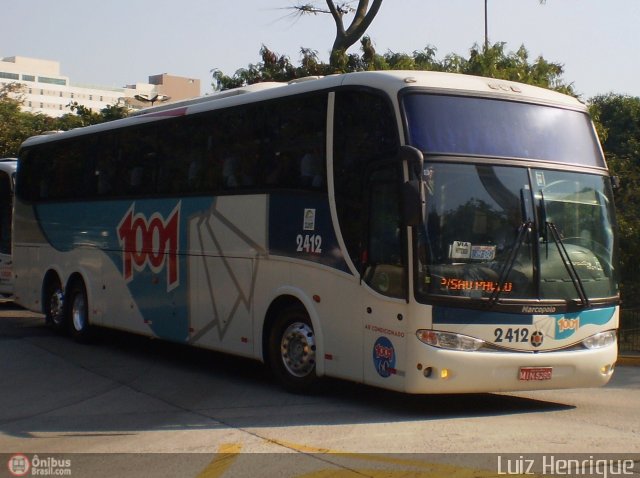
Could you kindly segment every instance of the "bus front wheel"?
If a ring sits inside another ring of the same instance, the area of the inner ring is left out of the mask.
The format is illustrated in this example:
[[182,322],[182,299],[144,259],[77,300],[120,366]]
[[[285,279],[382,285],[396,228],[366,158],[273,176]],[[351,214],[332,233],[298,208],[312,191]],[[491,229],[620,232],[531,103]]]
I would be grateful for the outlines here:
[[318,378],[316,374],[316,346],[314,330],[306,310],[300,306],[290,306],[281,311],[271,328],[269,342],[269,360],[272,372],[279,383],[286,389],[295,393],[305,393],[313,391],[317,387]]
[[88,303],[85,285],[81,280],[76,280],[70,285],[67,296],[67,318],[66,320],[69,325],[71,334],[76,341],[85,342],[90,338],[91,333],[91,329],[89,321],[88,307]]

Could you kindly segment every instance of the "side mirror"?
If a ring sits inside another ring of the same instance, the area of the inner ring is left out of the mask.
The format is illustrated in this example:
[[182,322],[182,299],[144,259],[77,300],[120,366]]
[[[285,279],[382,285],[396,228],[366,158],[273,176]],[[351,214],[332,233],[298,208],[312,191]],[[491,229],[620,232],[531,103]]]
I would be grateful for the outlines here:
[[404,145],[399,148],[398,157],[399,161],[406,162],[408,165],[410,173],[412,173],[414,177],[421,178],[422,176],[424,159],[423,153],[418,149],[412,146]]
[[403,219],[405,226],[417,226],[421,224],[423,216],[423,208],[425,203],[425,199],[422,178],[424,163],[424,157],[422,152],[413,146],[405,145],[400,147],[398,155],[399,160],[407,163],[410,180],[404,183],[402,194],[402,201]]

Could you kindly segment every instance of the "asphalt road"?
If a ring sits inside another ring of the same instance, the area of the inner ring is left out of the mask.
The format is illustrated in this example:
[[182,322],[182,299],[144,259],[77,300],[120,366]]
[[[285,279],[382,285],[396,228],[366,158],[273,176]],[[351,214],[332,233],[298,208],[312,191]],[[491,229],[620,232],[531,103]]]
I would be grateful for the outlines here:
[[0,476],[15,476],[7,471],[28,461],[32,473],[47,468],[55,475],[68,468],[73,476],[308,476],[498,476],[496,459],[518,471],[530,458],[540,464],[543,456],[619,457],[635,460],[631,472],[640,475],[640,366],[619,365],[610,384],[604,388],[520,393],[423,396],[397,394],[347,382],[328,380],[322,393],[311,396],[291,395],[276,386],[260,363],[106,330],[92,345],[79,344],[48,329],[41,317],[4,303],[0,307],[0,462]]

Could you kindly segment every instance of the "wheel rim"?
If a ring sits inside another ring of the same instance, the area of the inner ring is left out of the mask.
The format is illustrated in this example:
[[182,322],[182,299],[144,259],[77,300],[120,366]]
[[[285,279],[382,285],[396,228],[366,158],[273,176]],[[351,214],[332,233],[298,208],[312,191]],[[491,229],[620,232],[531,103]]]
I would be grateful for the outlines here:
[[49,315],[52,321],[55,325],[59,325],[63,323],[64,313],[64,301],[63,294],[62,290],[57,286],[51,293],[49,300]]
[[286,329],[282,337],[281,344],[281,355],[283,363],[287,371],[292,375],[296,377],[304,377],[310,374],[315,369],[315,339],[313,330],[309,325],[299,322],[295,322]]
[[72,308],[72,321],[75,331],[82,331],[86,326],[87,322],[85,300],[83,294],[76,294],[73,301]]

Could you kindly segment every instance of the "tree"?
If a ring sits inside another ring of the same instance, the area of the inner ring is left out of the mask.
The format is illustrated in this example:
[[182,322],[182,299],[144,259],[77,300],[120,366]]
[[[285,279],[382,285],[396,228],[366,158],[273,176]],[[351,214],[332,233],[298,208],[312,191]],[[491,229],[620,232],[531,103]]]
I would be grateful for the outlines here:
[[590,102],[590,111],[596,125],[611,173],[620,178],[620,185],[614,191],[618,221],[620,261],[621,269],[622,295],[625,306],[640,307],[640,278],[638,278],[637,252],[640,248],[640,98],[623,95],[609,94],[592,98]]
[[[436,57],[436,47],[428,46],[411,54],[388,52],[383,55],[376,53],[374,44],[368,36],[363,36],[360,42],[361,55],[351,54],[342,56],[337,69],[344,72],[382,70],[425,70],[451,72],[505,79],[527,83],[575,95],[572,84],[567,84],[562,77],[564,70],[563,65],[545,60],[541,55],[534,62],[530,62],[528,52],[523,44],[516,52],[505,52],[505,43],[497,43],[485,50],[476,45],[471,48],[468,58],[457,54],[449,54],[439,61]],[[213,81],[212,85],[215,91],[219,91],[264,81],[288,81],[310,75],[325,75],[335,72],[336,66],[318,62],[317,51],[301,48],[301,66],[295,67],[286,56],[280,56],[263,45],[260,51],[262,62],[250,65],[246,68],[237,71],[231,77],[218,70],[212,70]]]
[[27,113],[20,110],[22,102],[22,98],[21,94],[24,86],[17,83],[0,85],[0,157],[9,157],[16,156],[20,145],[23,141],[29,137],[55,128],[53,119],[44,115]]
[[521,82],[555,90],[566,94],[575,95],[572,84],[567,84],[562,78],[565,69],[562,64],[550,62],[539,56],[532,64],[529,60],[529,53],[523,44],[516,52],[505,52],[505,42],[498,42],[488,48],[480,48],[477,44],[472,47],[468,59],[455,54],[448,55],[441,64],[443,71],[475,75]]
[[76,103],[70,104],[71,113],[66,114],[58,118],[50,117],[39,113],[35,114],[21,111],[22,99],[21,95],[24,85],[16,83],[0,85],[0,157],[12,157],[17,155],[19,148],[23,141],[32,136],[41,134],[48,131],[66,130],[126,117],[129,112],[128,108],[115,105],[105,107],[98,113]]
[[[344,71],[340,68],[347,64],[346,57],[346,51],[357,42],[364,34],[372,22],[379,11],[382,4],[382,0],[374,0],[369,6],[369,0],[359,0],[356,8],[351,7],[349,2],[336,3],[331,0],[325,0],[327,8],[323,8],[316,6],[313,2],[301,4],[291,7],[300,15],[315,14],[329,14],[333,19],[336,30],[335,36],[331,51],[330,60],[330,65],[337,71]],[[345,27],[345,17],[354,14],[348,27]]]

